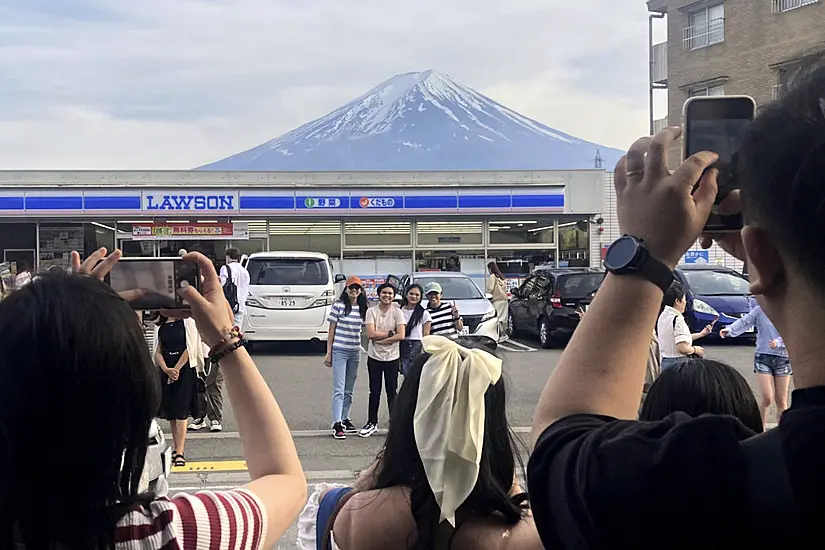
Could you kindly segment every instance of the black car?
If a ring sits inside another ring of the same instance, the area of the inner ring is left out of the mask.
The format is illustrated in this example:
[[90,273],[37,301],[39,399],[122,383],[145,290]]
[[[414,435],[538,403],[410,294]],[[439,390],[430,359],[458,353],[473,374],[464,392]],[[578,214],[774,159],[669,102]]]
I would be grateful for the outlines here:
[[583,268],[548,268],[537,268],[512,295],[509,307],[508,332],[511,336],[522,334],[537,335],[544,349],[562,343],[574,333],[580,319],[577,309],[588,304],[603,281],[605,274],[602,270]]

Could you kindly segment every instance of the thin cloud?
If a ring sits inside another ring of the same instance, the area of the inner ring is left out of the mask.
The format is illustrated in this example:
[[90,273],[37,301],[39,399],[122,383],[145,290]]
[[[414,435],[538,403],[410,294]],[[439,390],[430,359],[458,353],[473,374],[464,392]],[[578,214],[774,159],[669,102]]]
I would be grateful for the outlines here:
[[189,168],[249,148],[330,111],[397,73],[435,68],[521,112],[568,133],[611,146],[625,147],[647,129],[646,62],[647,23],[643,1],[628,9],[627,1],[591,0],[548,4],[537,0],[456,0],[450,3],[422,0],[412,5],[376,0],[348,3],[338,1],[292,2],[287,0],[181,1],[70,0],[61,3],[15,0],[0,9],[0,169],[57,168]]

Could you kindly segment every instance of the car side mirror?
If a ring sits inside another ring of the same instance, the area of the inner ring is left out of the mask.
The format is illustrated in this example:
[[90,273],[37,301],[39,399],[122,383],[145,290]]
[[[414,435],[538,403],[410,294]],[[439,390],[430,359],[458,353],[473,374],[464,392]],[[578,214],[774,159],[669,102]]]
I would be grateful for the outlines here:
[[346,276],[342,274],[335,274],[334,277],[334,283],[346,282]]
[[487,292],[485,295],[486,298],[491,301],[493,300],[493,296],[492,293]]

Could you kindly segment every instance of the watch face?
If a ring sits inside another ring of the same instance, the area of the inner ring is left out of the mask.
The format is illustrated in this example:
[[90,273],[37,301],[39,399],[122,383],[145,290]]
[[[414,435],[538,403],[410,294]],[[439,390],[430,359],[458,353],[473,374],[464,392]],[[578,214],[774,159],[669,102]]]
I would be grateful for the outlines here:
[[605,259],[605,267],[609,270],[613,270],[622,269],[632,262],[636,255],[638,250],[638,244],[634,239],[627,237],[622,237],[613,243],[608,250]]

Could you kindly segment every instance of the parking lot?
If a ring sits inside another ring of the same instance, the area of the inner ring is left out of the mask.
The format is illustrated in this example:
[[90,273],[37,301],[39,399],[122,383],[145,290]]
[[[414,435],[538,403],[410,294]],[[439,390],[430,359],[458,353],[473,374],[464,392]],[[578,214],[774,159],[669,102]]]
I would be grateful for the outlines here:
[[[278,400],[293,431],[327,430],[330,424],[331,370],[323,365],[323,352],[319,346],[308,343],[274,343],[256,346],[254,356],[257,364]],[[526,427],[530,425],[533,410],[546,380],[555,367],[562,350],[558,349],[544,350],[536,340],[519,338],[503,343],[499,348],[504,359],[504,368],[509,386],[509,414],[512,425]],[[754,390],[756,381],[752,366],[753,346],[734,341],[706,343],[707,357],[723,361],[732,365],[747,378]],[[363,358],[354,393],[353,419],[356,424],[366,421],[368,389],[365,360]],[[231,407],[227,406],[224,430],[232,433],[237,429]],[[380,424],[386,428],[386,404],[382,403]]]

